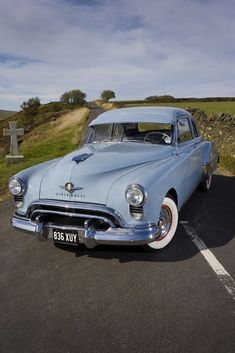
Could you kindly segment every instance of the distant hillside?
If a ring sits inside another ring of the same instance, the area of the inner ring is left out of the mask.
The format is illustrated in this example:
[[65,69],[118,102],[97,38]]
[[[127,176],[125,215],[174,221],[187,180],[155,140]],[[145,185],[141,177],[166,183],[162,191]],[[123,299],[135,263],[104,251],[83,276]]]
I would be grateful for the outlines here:
[[0,108],[0,121],[10,117],[17,113],[16,111],[12,111],[2,110]]
[[[9,121],[13,120],[17,122],[17,126],[25,129],[25,133],[29,133],[31,131],[35,128],[40,126],[43,124],[48,123],[57,119],[61,116],[69,112],[74,109],[79,108],[79,106],[75,106],[69,105],[65,103],[55,102],[50,102],[52,103],[43,104],[39,107],[37,111],[30,115],[28,115],[22,111],[16,113],[15,111],[12,115],[5,116],[2,120],[0,117],[0,132],[1,132],[3,128],[9,128]],[[9,138],[5,137],[0,133],[0,154],[5,155],[9,148]]]

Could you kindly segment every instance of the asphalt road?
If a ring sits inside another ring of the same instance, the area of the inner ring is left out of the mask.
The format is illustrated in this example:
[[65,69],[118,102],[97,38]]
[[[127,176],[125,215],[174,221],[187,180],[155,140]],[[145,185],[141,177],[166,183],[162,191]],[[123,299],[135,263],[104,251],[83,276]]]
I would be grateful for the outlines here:
[[[10,225],[10,220],[14,207],[12,200],[0,204],[0,353],[103,353],[107,352],[150,353],[191,353],[235,353],[235,301],[201,254],[181,224],[172,242],[165,249],[152,253],[146,253],[139,247],[100,247],[90,250],[83,247],[55,247],[51,241],[40,243],[33,236],[15,231]],[[180,220],[188,222],[232,277],[235,279],[235,263],[234,259],[235,241],[235,181],[230,177],[214,175],[211,191],[207,194],[196,191],[180,213]]]
[[88,127],[92,120],[93,120],[99,115],[104,112],[104,110],[93,102],[89,102],[88,106],[90,110],[90,113],[89,118],[87,122],[87,126],[83,132],[81,140],[79,146],[81,147],[84,143],[85,142],[88,130]]

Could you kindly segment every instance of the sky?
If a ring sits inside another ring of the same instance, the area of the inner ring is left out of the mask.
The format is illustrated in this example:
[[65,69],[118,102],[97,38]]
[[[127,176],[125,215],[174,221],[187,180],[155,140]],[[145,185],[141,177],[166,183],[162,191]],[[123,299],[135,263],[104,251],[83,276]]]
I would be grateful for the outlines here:
[[98,98],[103,90],[108,89],[114,90],[117,99],[142,99],[152,95],[170,94],[176,97],[235,96],[235,0],[83,0],[0,0],[0,109],[19,110],[21,103],[31,97],[39,97],[42,103],[58,100],[65,91],[79,89],[86,93],[88,101]]

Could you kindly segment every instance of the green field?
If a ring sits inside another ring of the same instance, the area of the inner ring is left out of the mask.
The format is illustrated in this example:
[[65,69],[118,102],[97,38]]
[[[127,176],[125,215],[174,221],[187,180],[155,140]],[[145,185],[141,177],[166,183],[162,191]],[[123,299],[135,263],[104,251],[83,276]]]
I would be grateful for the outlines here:
[[[192,102],[188,101],[190,102],[172,103],[153,103],[145,102],[137,104],[135,103],[130,103],[126,104],[124,103],[125,107],[144,106],[173,106],[185,109],[186,107],[197,108],[202,110],[207,114],[217,114],[221,112],[232,115],[235,115],[235,102]],[[118,102],[122,104],[122,101]]]
[[10,111],[0,110],[0,121],[8,118],[16,114],[18,112],[12,111]]

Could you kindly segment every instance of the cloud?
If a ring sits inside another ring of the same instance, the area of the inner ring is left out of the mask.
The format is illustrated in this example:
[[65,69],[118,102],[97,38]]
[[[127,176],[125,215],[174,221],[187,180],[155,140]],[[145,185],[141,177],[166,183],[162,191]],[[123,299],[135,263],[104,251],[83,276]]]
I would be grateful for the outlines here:
[[98,98],[102,89],[113,89],[118,99],[141,98],[155,94],[171,94],[177,96],[192,96],[235,95],[234,41],[235,23],[234,0],[221,1],[181,0],[167,0],[163,1],[149,0],[144,1],[140,0],[102,0],[76,0],[65,1],[59,0],[31,0],[13,1],[1,0],[0,29],[0,108],[18,108],[22,101],[33,96],[38,96],[44,101],[56,100],[66,90],[78,88],[87,93],[89,99]]
[[41,61],[33,59],[30,58],[6,54],[0,54],[0,65],[4,65],[8,67],[15,68],[17,68],[28,65],[32,63],[38,63]]

